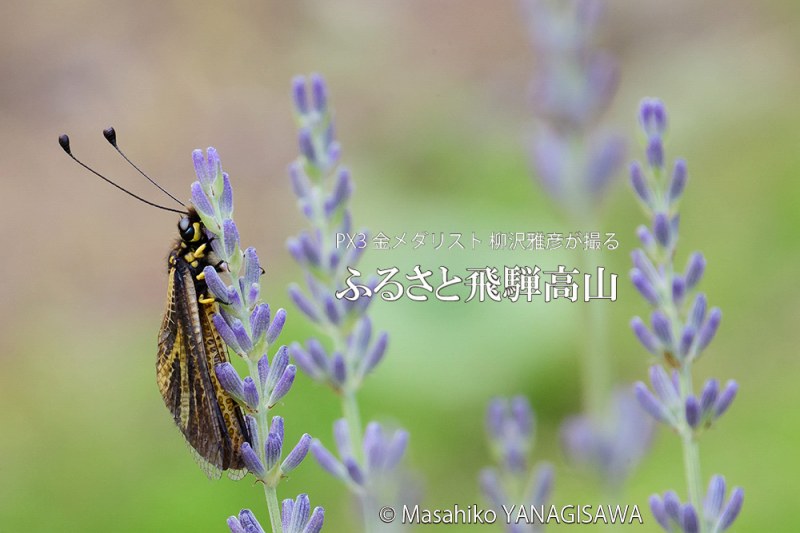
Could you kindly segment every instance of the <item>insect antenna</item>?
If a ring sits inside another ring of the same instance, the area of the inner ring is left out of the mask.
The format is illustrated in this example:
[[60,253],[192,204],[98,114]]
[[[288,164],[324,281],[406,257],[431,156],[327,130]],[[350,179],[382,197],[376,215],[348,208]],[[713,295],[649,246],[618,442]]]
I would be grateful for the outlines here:
[[127,162],[149,181],[168,196],[182,206],[185,205],[180,200],[166,190],[146,174],[125,155],[117,145],[115,129],[111,126],[103,130],[103,134],[106,139],[124,159]]
[[68,135],[63,134],[59,136],[59,144],[66,153],[71,158],[82,167],[91,172],[113,186],[129,195],[146,204],[160,209],[185,215],[189,214],[185,211],[179,210],[159,205],[145,199],[122,187],[93,169],[78,159],[71,153],[70,142]]

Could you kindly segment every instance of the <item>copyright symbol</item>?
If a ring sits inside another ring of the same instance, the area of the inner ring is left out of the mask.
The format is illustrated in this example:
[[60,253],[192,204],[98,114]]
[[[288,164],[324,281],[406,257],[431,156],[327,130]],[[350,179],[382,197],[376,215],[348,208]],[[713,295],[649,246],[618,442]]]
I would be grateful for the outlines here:
[[395,512],[393,508],[388,506],[383,506],[379,511],[379,518],[382,522],[387,524],[392,523],[395,517]]

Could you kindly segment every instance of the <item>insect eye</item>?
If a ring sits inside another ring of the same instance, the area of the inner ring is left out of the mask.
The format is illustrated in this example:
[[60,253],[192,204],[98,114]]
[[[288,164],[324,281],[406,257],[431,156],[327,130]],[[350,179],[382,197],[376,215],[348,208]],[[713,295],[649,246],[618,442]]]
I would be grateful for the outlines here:
[[194,237],[195,230],[188,217],[184,217],[179,221],[178,227],[182,240],[191,242]]

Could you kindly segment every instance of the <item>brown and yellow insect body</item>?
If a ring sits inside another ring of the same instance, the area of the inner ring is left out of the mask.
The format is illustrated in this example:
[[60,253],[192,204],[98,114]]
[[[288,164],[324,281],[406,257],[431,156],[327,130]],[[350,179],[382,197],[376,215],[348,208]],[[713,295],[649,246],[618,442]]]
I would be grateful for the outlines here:
[[203,470],[210,477],[219,477],[222,470],[227,470],[229,477],[238,478],[246,474],[239,449],[243,443],[251,441],[242,409],[236,403],[221,387],[214,369],[216,365],[228,361],[227,349],[212,321],[218,305],[208,292],[202,271],[214,257],[209,250],[209,241],[199,217],[194,209],[189,208],[189,212],[178,224],[180,237],[170,253],[168,261],[169,279],[166,309],[158,340],[157,381],[165,403]]

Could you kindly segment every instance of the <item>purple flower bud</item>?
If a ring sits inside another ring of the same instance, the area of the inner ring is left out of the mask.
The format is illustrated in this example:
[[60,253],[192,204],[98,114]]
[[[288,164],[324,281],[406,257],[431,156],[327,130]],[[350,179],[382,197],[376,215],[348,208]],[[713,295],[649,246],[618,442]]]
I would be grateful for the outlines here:
[[336,183],[330,197],[325,201],[325,214],[329,217],[350,198],[353,188],[353,184],[348,169],[341,169],[338,174]]
[[293,100],[296,110],[300,115],[304,115],[308,113],[308,102],[305,78],[302,76],[295,76],[292,81],[292,94]]
[[289,287],[289,294],[291,298],[300,311],[304,313],[312,322],[319,323],[319,317],[314,305],[301,291],[296,284],[291,284]]
[[660,299],[655,289],[645,275],[638,269],[634,268],[630,273],[631,280],[633,284],[638,291],[651,305],[656,306],[660,305]]
[[333,354],[332,361],[332,376],[336,384],[336,385],[340,386],[344,384],[347,378],[347,370],[346,363],[342,354],[338,352]]
[[669,490],[664,493],[664,508],[668,516],[677,523],[681,523],[681,504],[677,494],[673,491]]
[[233,192],[229,177],[227,173],[223,171],[222,175],[223,181],[222,186],[222,190],[219,201],[220,213],[223,219],[231,217],[233,212]]
[[301,153],[309,163],[313,165],[317,163],[312,133],[308,128],[304,127],[299,130],[298,137],[298,145]]
[[654,310],[651,315],[651,326],[656,336],[665,346],[669,347],[673,346],[672,326],[671,322],[667,316],[659,310]]
[[358,485],[363,485],[364,481],[364,476],[363,471],[354,458],[350,457],[344,458],[344,465],[351,480]]
[[241,524],[238,518],[234,516],[230,516],[227,521],[227,524],[231,533],[247,533]]
[[310,503],[307,494],[300,494],[296,499],[293,506],[290,521],[291,522],[283,527],[284,531],[288,533],[301,532],[309,517],[310,511]]
[[324,509],[318,505],[314,509],[308,522],[305,527],[302,531],[302,533],[319,533],[321,530],[324,523]]
[[723,476],[719,475],[713,475],[710,481],[704,501],[703,514],[707,519],[719,517],[724,501],[726,484]]
[[241,446],[240,450],[242,458],[248,470],[256,476],[257,478],[262,479],[266,476],[266,471],[257,454],[248,442],[244,442]]
[[281,470],[283,474],[287,474],[297,467],[305,458],[309,450],[312,440],[310,436],[306,432],[300,439],[297,445],[294,447],[281,464]]
[[311,191],[311,184],[308,177],[303,170],[302,166],[299,162],[294,162],[289,167],[289,173],[293,191],[296,196],[300,199],[306,199]]
[[326,296],[324,302],[324,309],[326,316],[331,323],[336,325],[340,324],[342,317],[339,311],[336,300],[335,300],[330,296]]
[[216,299],[227,302],[228,287],[221,278],[214,267],[209,265],[204,268],[203,271],[204,279],[208,288]]
[[353,339],[355,346],[356,353],[364,353],[368,347],[372,336],[372,323],[368,316],[360,317]]
[[214,178],[209,174],[209,169],[204,156],[202,150],[197,149],[192,151],[192,156],[197,177],[201,184],[209,187]]
[[686,398],[685,405],[685,418],[690,427],[696,428],[700,420],[700,405],[694,395],[691,395]]
[[327,155],[329,164],[332,166],[340,162],[341,156],[341,146],[339,142],[333,141],[328,144],[328,151]]
[[666,112],[663,103],[660,99],[652,98],[646,98],[641,101],[639,115],[640,125],[648,137],[658,137],[662,136],[666,129]]
[[232,219],[225,219],[223,222],[223,239],[226,257],[224,258],[226,259],[232,258],[239,244],[239,234],[236,225]]
[[683,505],[681,512],[681,519],[680,523],[684,533],[698,533],[699,527],[698,517],[694,507],[688,503]]
[[686,325],[681,334],[679,350],[679,356],[682,361],[690,354],[696,333],[694,329],[691,325]]
[[314,440],[311,445],[311,452],[315,459],[321,467],[335,477],[343,481],[346,480],[347,475],[345,467],[317,440]]
[[646,206],[651,206],[652,197],[652,193],[646,181],[643,173],[641,167],[638,162],[632,162],[630,169],[630,175],[632,187],[639,198]]
[[680,401],[677,389],[664,369],[659,365],[652,365],[649,370],[650,380],[657,395],[663,404],[670,407],[679,405]]
[[637,227],[637,237],[641,243],[645,250],[652,251],[655,247],[655,240],[652,234],[646,226],[641,225]]
[[687,179],[687,170],[686,163],[683,159],[679,159],[675,163],[669,187],[668,196],[670,203],[673,203],[680,199],[685,187]]
[[321,256],[319,242],[318,240],[312,240],[311,236],[308,233],[304,232],[297,238],[303,253],[309,263],[315,266],[319,266],[321,261]]
[[256,251],[253,247],[248,247],[244,252],[243,256],[244,258],[244,265],[243,286],[248,287],[254,284],[259,284],[261,273],[261,268]]
[[320,342],[316,339],[313,338],[308,341],[307,346],[309,353],[315,364],[326,372],[329,372],[329,360],[324,348]]
[[207,166],[211,180],[216,179],[217,175],[221,172],[221,162],[217,152],[214,147],[208,147],[206,151],[207,157]]
[[317,366],[311,357],[302,347],[299,343],[295,342],[289,347],[289,354],[297,366],[305,373],[316,380],[320,380],[325,376],[325,372]]
[[671,242],[671,230],[668,216],[664,213],[656,213],[653,220],[653,232],[658,243],[663,247],[668,247]]
[[495,440],[500,440],[503,436],[503,431],[507,408],[507,400],[503,398],[494,398],[489,403],[487,409],[486,422],[486,426],[490,439]]
[[702,253],[695,252],[689,258],[685,272],[685,274],[687,289],[691,290],[698,284],[702,277],[706,266],[706,261]]
[[321,75],[314,73],[310,77],[314,109],[320,113],[324,113],[327,109],[327,90],[325,80]]
[[282,331],[285,323],[286,317],[286,312],[282,307],[276,312],[275,316],[266,333],[266,340],[268,344],[273,344]]
[[371,372],[381,361],[384,355],[388,345],[388,339],[389,337],[387,332],[381,332],[372,347],[366,355],[363,367],[364,369],[362,375],[365,375]]
[[276,353],[274,357],[266,379],[265,390],[272,390],[275,386],[286,370],[289,364],[288,350],[286,346],[281,346]]
[[704,415],[710,412],[716,401],[719,391],[719,382],[715,379],[709,379],[705,384],[700,396],[700,407],[701,411]]
[[735,397],[738,391],[738,384],[733,380],[729,380],[727,383],[725,388],[718,398],[714,408],[714,419],[719,418],[728,409]]
[[259,303],[254,309],[250,316],[250,325],[254,342],[258,342],[261,337],[266,332],[270,322],[270,308],[268,304],[264,303]]
[[382,427],[376,422],[370,422],[366,427],[363,440],[363,446],[365,461],[368,471],[376,471],[382,468],[385,456],[385,451],[384,446],[385,442]]
[[252,340],[250,338],[242,322],[238,319],[234,319],[231,327],[238,344],[244,352],[249,353],[253,348]]
[[291,499],[284,499],[282,503],[281,512],[281,517],[282,529],[287,533],[288,528],[291,524],[291,519],[294,508],[294,501]]
[[284,421],[282,417],[278,416],[274,416],[271,421],[269,432],[274,433],[279,439],[282,443],[284,439]]
[[259,359],[257,363],[257,367],[259,378],[262,388],[266,389],[266,385],[270,368],[269,361],[267,354],[263,354]]
[[259,394],[255,383],[252,378],[248,376],[243,381],[243,399],[246,405],[253,410],[257,410],[259,407]]
[[293,238],[289,238],[286,243],[287,249],[295,261],[303,266],[307,261],[307,259],[300,243],[299,239]]
[[639,316],[632,318],[630,325],[633,331],[642,345],[647,349],[647,351],[654,355],[660,355],[660,346],[658,341],[654,335],[650,331]]
[[480,485],[483,492],[487,499],[496,506],[500,506],[507,503],[508,499],[500,481],[496,471],[490,468],[486,468],[480,472]]
[[208,216],[214,216],[214,208],[203,189],[199,181],[192,182],[191,188],[192,204],[202,213]]
[[233,286],[229,287],[225,298],[225,302],[230,306],[238,310],[243,310],[243,302],[242,302],[238,292]]
[[217,331],[227,345],[237,353],[243,353],[242,349],[239,345],[235,335],[231,328],[220,314],[216,314],[212,317],[212,321]]
[[652,514],[665,531],[671,531],[672,529],[670,521],[670,518],[665,510],[664,504],[661,499],[657,494],[652,494],[649,499],[649,503]]
[[643,250],[639,249],[636,249],[631,252],[631,259],[634,266],[637,269],[642,273],[651,284],[655,284],[660,278],[659,274],[652,262]]
[[526,437],[530,437],[533,430],[534,416],[529,401],[523,396],[517,396],[511,399],[511,414],[521,434]]
[[276,384],[270,396],[268,406],[270,408],[274,407],[290,390],[296,375],[296,369],[295,365],[288,365],[286,369]]
[[698,336],[698,347],[697,351],[699,355],[704,350],[713,339],[719,327],[721,320],[721,313],[720,309],[715,307],[710,310],[708,318],[700,330]]
[[664,162],[664,156],[663,145],[661,139],[656,137],[654,137],[649,139],[646,151],[647,160],[650,166],[657,169],[662,169]]
[[385,469],[393,469],[401,460],[406,450],[409,438],[409,433],[404,430],[397,430],[388,444],[386,451],[385,464]]
[[592,144],[587,155],[586,173],[585,182],[589,191],[596,197],[601,197],[612,177],[616,175],[624,159],[625,153],[625,143],[619,135],[603,135]]
[[689,324],[696,330],[700,329],[705,319],[707,303],[705,295],[699,292],[696,296],[689,314]]
[[260,445],[259,435],[257,421],[253,416],[249,415],[245,415],[245,423],[248,433],[250,437],[250,444],[253,449],[259,449]]
[[260,293],[260,284],[256,283],[252,283],[247,289],[245,293],[245,296],[247,304],[250,305],[258,301]]
[[266,468],[269,472],[275,466],[280,458],[282,445],[282,441],[277,434],[270,432],[267,437],[267,441],[265,447],[265,456]]
[[677,305],[681,304],[686,293],[686,282],[681,276],[677,275],[672,279],[672,296],[673,300]]
[[228,520],[228,525],[232,533],[264,533],[263,529],[251,511],[247,509],[243,509],[239,514],[238,518],[236,517],[230,517]]
[[739,487],[733,488],[733,490],[727,504],[721,514],[717,526],[716,530],[721,532],[724,531],[730,527],[737,517],[743,504],[743,489]]
[[641,407],[656,420],[672,426],[672,418],[669,414],[669,411],[662,405],[642,382],[637,382],[634,387],[634,393]]
[[226,362],[215,365],[215,372],[221,387],[230,395],[234,398],[239,399],[243,398],[243,384],[241,379],[232,364],[228,362]]

